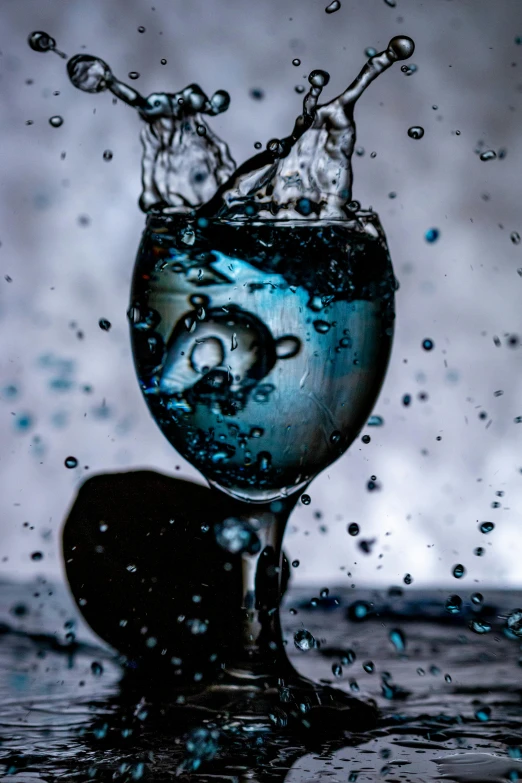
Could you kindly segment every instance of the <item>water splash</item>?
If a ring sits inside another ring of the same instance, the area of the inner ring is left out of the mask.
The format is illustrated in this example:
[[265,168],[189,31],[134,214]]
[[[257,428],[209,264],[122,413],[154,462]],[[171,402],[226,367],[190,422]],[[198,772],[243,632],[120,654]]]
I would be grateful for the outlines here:
[[[73,85],[85,92],[98,93],[107,90],[137,111],[146,124],[141,135],[143,150],[140,206],[143,210],[192,211],[197,208],[202,215],[230,218],[293,219],[346,219],[359,209],[358,202],[352,202],[352,158],[356,137],[354,110],[356,102],[373,80],[395,62],[407,59],[414,53],[414,43],[409,37],[401,36],[392,39],[384,52],[373,54],[350,86],[339,97],[319,106],[319,98],[330,77],[326,71],[314,70],[309,75],[310,88],[303,101],[303,110],[288,137],[270,140],[266,149],[236,168],[227,146],[209,127],[203,117],[216,115],[226,110],[230,102],[229,94],[220,89],[210,99],[195,83],[176,93],[154,93],[146,98],[133,88],[117,79],[103,59],[86,54],[75,55],[67,63],[68,75]],[[46,33],[36,32],[29,36],[29,45],[37,52],[58,51],[54,39]]]
[[[230,102],[230,94],[220,89],[209,98],[198,85],[192,84],[177,93],[154,93],[146,97],[114,76],[108,64],[101,59],[87,54],[78,54],[68,60],[67,73],[73,85],[84,92],[97,93],[108,91],[138,112],[140,117],[146,124],[141,133],[143,149],[142,164],[142,192],[139,203],[143,211],[173,207],[180,211],[191,211],[211,198],[218,187],[226,181],[236,168],[226,144],[211,130],[203,115],[214,116],[227,110]],[[37,52],[58,51],[54,39],[45,33],[37,32],[29,35],[29,45]]]
[[350,204],[352,197],[352,159],[356,138],[354,108],[358,99],[377,76],[397,61],[406,59],[414,53],[414,43],[409,37],[393,37],[385,51],[370,58],[352,84],[340,96],[321,106],[318,102],[322,91],[329,81],[329,73],[319,70],[312,71],[308,78],[310,88],[303,101],[303,112],[297,119],[291,134],[284,138],[270,141],[265,150],[241,165],[205,208],[204,213],[230,218],[244,217],[298,219],[305,217],[327,219],[344,219],[359,208],[359,204]]

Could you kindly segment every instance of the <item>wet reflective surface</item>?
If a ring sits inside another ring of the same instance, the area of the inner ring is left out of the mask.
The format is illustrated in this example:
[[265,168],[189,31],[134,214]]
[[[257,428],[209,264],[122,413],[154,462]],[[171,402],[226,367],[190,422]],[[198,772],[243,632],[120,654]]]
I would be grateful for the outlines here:
[[[313,589],[288,592],[283,617],[287,651],[297,669],[316,681],[327,680],[348,692],[376,699],[381,712],[378,729],[364,734],[348,734],[334,741],[327,735],[245,734],[238,725],[200,726],[189,730],[175,717],[167,683],[146,683],[122,668],[114,651],[102,645],[80,620],[63,586],[40,582],[29,585],[0,585],[0,773],[16,781],[92,780],[166,780],[190,775],[201,781],[375,781],[510,781],[522,778],[522,724],[519,656],[520,640],[505,636],[505,617],[522,603],[521,594],[484,591],[484,601],[479,608],[463,591],[461,613],[452,615],[444,607],[450,592],[405,590],[403,595],[332,590],[322,598]],[[295,632],[306,628],[320,645],[303,652],[292,643]],[[477,611],[492,631],[479,634],[469,629]]]

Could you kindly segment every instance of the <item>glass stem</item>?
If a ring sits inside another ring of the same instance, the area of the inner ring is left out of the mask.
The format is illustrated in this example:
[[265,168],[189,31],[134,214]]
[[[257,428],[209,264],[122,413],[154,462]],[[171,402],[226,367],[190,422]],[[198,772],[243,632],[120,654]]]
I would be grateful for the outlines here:
[[269,504],[239,504],[235,515],[256,534],[255,546],[241,554],[241,626],[238,630],[237,638],[232,641],[224,668],[225,677],[244,685],[249,681],[268,680],[276,676],[280,678],[293,671],[285,653],[280,624],[279,606],[288,576],[288,564],[285,565],[282,544],[288,518],[298,499],[298,494]]

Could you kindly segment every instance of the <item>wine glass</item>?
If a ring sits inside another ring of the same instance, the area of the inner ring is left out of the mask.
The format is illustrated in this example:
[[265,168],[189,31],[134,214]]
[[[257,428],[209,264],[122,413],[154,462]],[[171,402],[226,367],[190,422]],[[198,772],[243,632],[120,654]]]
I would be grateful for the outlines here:
[[350,219],[337,221],[209,219],[177,212],[149,214],[135,265],[129,314],[136,371],[149,410],[170,443],[202,473],[216,492],[226,492],[235,502],[233,515],[213,521],[213,534],[224,549],[242,556],[242,626],[228,647],[223,671],[217,682],[194,690],[187,697],[188,703],[261,725],[294,722],[309,728],[334,707],[337,725],[364,728],[375,720],[374,708],[332,688],[317,685],[301,677],[290,664],[284,651],[279,618],[283,566],[282,541],[288,516],[308,483],[347,449],[369,417],[386,372],[393,337],[395,280],[384,234],[376,214],[361,211],[356,201]]

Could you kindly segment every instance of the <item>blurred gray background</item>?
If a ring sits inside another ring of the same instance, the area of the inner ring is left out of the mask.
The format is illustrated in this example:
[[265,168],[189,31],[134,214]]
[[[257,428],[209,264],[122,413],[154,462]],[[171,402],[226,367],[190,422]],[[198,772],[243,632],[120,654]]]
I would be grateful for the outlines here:
[[[327,15],[324,0],[26,0],[3,0],[0,12],[1,165],[0,240],[0,576],[24,578],[61,574],[59,540],[62,521],[80,483],[89,475],[141,466],[195,478],[195,472],[171,449],[148,414],[134,375],[126,318],[130,277],[144,218],[137,208],[140,171],[139,120],[130,109],[106,95],[81,94],[68,83],[63,59],[30,51],[25,40],[32,30],[47,30],[69,56],[83,50],[106,59],[120,78],[135,70],[141,75],[133,84],[142,92],[175,91],[196,80],[208,93],[223,87],[233,95],[229,112],[212,121],[239,163],[254,153],[253,144],[289,132],[302,101],[295,88],[313,68],[325,68],[332,76],[324,98],[332,98],[350,82],[365,61],[365,47],[384,48],[392,35],[408,34],[416,40],[415,73],[407,77],[396,64],[371,87],[357,107],[358,142],[366,152],[355,159],[354,197],[381,214],[400,284],[395,345],[387,380],[374,412],[385,420],[382,427],[366,427],[371,443],[354,442],[351,451],[312,482],[310,506],[297,505],[284,547],[302,563],[294,573],[297,583],[391,584],[411,573],[415,585],[454,585],[453,564],[465,564],[467,586],[522,586],[522,422],[522,349],[513,336],[522,333],[520,298],[522,290],[522,245],[511,241],[512,232],[521,232],[522,137],[520,130],[522,87],[522,8],[519,0],[416,0],[343,0],[340,11]],[[484,163],[475,152],[478,143],[505,155]],[[406,133],[413,124],[425,127],[424,139],[413,141]],[[428,245],[423,235],[433,226],[441,230],[438,242]],[[488,520],[497,526],[487,537],[478,531],[478,523]],[[349,536],[345,528],[355,520],[362,529],[358,540]],[[376,539],[368,555],[358,547],[359,539]],[[63,460],[73,454],[80,466],[68,471]],[[367,491],[369,476],[376,474],[380,490]],[[98,328],[100,317],[113,323],[109,333]],[[48,118],[61,115],[64,125],[53,129]],[[425,337],[436,343],[431,353],[421,348]],[[264,91],[263,101],[250,97],[253,87]],[[409,408],[401,403],[405,393],[413,397]],[[30,555],[37,550],[45,556],[36,563]],[[110,163],[102,158],[107,148],[114,153]]]

